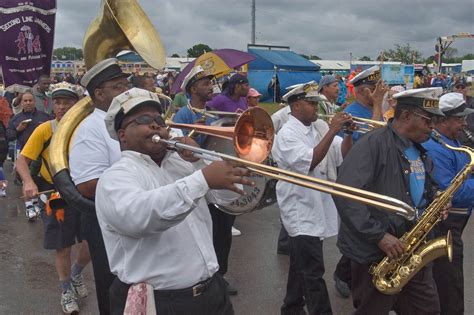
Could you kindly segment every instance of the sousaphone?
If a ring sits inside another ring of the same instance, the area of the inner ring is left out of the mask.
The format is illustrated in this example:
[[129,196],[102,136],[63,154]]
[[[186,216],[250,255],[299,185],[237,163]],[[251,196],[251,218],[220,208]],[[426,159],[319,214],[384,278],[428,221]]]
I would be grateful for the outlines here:
[[[85,35],[83,45],[84,58],[86,69],[89,69],[102,60],[107,58],[114,57],[122,50],[132,50],[137,52],[147,64],[156,69],[164,68],[166,57],[165,50],[158,34],[150,21],[136,0],[103,0],[98,16],[91,23]],[[49,146],[50,156],[49,168],[56,188],[64,199],[79,210],[85,212],[95,211],[94,202],[84,197],[79,193],[71,179],[69,172],[68,154],[72,136],[75,130],[82,120],[95,110],[90,97],[85,97],[73,106],[60,121]]]

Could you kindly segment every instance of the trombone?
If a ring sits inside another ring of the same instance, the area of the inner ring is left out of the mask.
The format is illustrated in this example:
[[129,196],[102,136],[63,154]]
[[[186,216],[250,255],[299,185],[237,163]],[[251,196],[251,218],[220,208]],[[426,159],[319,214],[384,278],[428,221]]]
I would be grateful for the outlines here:
[[[375,129],[380,128],[386,126],[386,123],[382,121],[377,121],[375,120],[351,116],[352,120],[356,125],[357,129],[351,131],[362,133],[366,133]],[[323,114],[318,114],[318,117],[320,117],[332,119],[334,116],[334,114],[329,115]]]
[[234,127],[216,127],[187,124],[172,124],[174,128],[192,129],[206,134],[233,140],[235,150],[237,157],[180,143],[174,140],[161,139],[157,134],[151,138],[154,143],[166,143],[169,150],[189,150],[199,157],[210,160],[216,160],[221,159],[238,163],[252,172],[287,182],[307,188],[316,190],[363,203],[369,205],[387,210],[411,220],[415,217],[415,210],[409,205],[397,199],[376,193],[328,181],[270,166],[261,163],[269,154],[273,143],[274,131],[270,116],[262,108],[252,108],[247,110],[242,114]]

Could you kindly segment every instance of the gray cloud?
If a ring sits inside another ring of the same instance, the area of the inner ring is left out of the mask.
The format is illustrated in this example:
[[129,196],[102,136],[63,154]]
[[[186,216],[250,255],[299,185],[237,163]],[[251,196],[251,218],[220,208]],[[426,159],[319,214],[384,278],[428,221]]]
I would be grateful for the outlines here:
[[[441,0],[401,0],[397,1],[383,0],[372,1],[364,0],[353,1],[331,0],[300,0],[286,1],[256,0],[257,32],[257,44],[282,45],[289,46],[298,53],[317,55],[325,59],[348,59],[351,51],[355,58],[366,55],[375,58],[382,50],[392,48],[394,44],[409,44],[426,56],[433,55],[436,37],[464,32],[474,33],[474,0],[445,1]],[[250,8],[251,0],[235,1],[227,0],[139,0],[140,4],[147,14],[162,38],[168,55],[175,53],[185,55],[188,48],[198,43],[204,43],[213,48],[232,48],[244,50],[250,41]],[[70,46],[81,47],[84,34],[91,21],[98,13],[100,5],[98,0],[58,0],[55,47]],[[474,41],[470,39],[459,39],[451,46],[459,50],[459,55],[474,52]]]

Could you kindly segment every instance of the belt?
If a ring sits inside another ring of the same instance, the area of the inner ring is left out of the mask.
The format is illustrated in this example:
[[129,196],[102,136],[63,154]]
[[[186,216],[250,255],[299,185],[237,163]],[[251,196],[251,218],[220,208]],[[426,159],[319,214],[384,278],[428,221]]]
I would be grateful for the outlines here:
[[154,290],[155,298],[160,298],[167,297],[165,298],[180,297],[196,297],[200,295],[206,291],[209,287],[214,279],[215,275],[207,280],[202,281],[191,287],[183,289],[171,290]]

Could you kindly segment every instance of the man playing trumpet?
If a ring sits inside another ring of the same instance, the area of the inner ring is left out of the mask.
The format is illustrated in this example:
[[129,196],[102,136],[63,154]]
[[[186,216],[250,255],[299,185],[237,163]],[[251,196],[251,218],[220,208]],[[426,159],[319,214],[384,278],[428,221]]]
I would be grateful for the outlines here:
[[[286,295],[281,310],[282,314],[299,314],[306,304],[309,314],[331,314],[332,311],[325,282],[323,278],[324,268],[322,245],[323,239],[337,234],[338,226],[337,212],[331,195],[285,182],[279,181],[276,188],[278,204],[281,210],[281,216],[282,222],[290,237],[290,263]],[[342,163],[342,158],[352,145],[352,138],[348,135],[342,139],[337,135],[342,129],[345,124],[351,124],[351,117],[344,113],[339,113],[334,116],[329,127],[324,123],[327,132],[321,134],[314,124],[318,117],[318,106],[321,99],[318,93],[316,84],[311,83],[298,85],[282,97],[288,103],[291,110],[288,120],[277,134],[272,153],[275,160],[281,168],[322,179],[336,179],[336,167]]]

